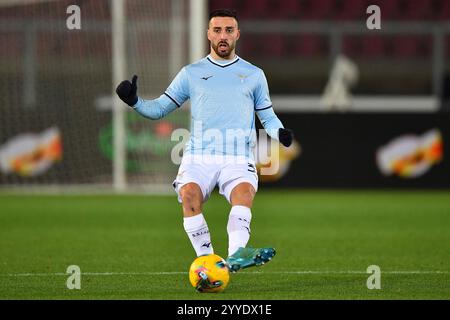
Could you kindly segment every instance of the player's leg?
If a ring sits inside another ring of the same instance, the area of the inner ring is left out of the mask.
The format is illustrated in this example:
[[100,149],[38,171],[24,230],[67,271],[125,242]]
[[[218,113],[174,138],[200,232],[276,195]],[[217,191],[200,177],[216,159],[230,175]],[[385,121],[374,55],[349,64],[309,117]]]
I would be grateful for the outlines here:
[[250,237],[250,224],[252,216],[251,210],[256,192],[252,184],[245,182],[241,182],[232,189],[230,196],[230,202],[232,207],[230,212],[227,226],[227,230],[229,238],[228,256],[230,256],[234,253],[241,247],[246,247]]
[[250,237],[250,224],[252,215],[251,210],[256,191],[252,184],[247,182],[243,182],[234,187],[230,196],[230,201],[232,206],[227,227],[229,238],[229,256],[227,261],[231,270],[235,272],[241,269],[264,264],[272,259],[276,251],[272,248],[256,248],[246,247]]
[[232,206],[229,217],[227,228],[229,239],[229,255],[227,259],[228,266],[233,273],[241,269],[264,264],[272,259],[276,251],[272,248],[255,248],[247,247],[251,232],[250,227],[252,216],[251,210],[257,189],[258,181],[256,173],[253,164],[249,162],[243,165],[238,164],[226,166],[220,174],[219,181],[220,193],[224,195]]
[[203,195],[200,186],[197,184],[192,182],[184,185],[180,189],[180,195],[182,202],[183,214],[184,218],[195,216],[202,213]]
[[252,184],[247,182],[242,182],[237,185],[232,189],[230,197],[230,201],[232,206],[244,206],[250,209],[253,205],[253,201],[256,194],[256,191]]
[[206,221],[202,213],[202,206],[204,197],[201,189],[198,184],[192,182],[184,185],[180,188],[179,194],[181,199],[183,211],[183,225],[186,232],[197,255],[198,256],[214,253],[209,231]]

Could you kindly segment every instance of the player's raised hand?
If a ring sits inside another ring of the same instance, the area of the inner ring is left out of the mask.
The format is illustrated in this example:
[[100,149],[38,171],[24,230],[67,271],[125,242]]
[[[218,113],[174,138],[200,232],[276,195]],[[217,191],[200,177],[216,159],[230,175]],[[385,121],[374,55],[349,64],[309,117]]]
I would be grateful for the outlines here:
[[132,107],[133,106],[137,103],[138,99],[137,92],[137,80],[138,76],[134,74],[131,84],[129,80],[125,80],[120,83],[116,88],[116,92],[120,99],[130,106]]
[[280,143],[282,143],[285,147],[289,147],[292,143],[293,139],[293,134],[292,130],[283,128],[280,128],[278,134]]

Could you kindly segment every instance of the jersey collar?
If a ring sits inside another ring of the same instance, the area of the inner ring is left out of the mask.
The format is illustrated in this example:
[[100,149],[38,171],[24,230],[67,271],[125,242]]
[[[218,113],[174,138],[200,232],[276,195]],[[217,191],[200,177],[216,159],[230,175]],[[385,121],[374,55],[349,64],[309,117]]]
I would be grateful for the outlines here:
[[224,68],[230,66],[235,63],[239,61],[239,58],[236,54],[234,58],[235,59],[223,61],[216,60],[211,57],[211,55],[209,55],[206,57],[209,62],[217,66]]

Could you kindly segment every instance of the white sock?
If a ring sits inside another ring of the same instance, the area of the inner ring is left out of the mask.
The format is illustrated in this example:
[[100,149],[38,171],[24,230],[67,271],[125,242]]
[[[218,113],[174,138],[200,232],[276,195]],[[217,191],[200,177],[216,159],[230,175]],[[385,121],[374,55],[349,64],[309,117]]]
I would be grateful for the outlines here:
[[214,254],[210,236],[209,230],[205,219],[202,213],[194,216],[188,217],[184,217],[184,223],[183,221],[184,228],[191,242],[193,247],[196,252],[197,256],[208,254]]
[[250,208],[243,206],[236,205],[238,206],[233,206],[230,212],[227,230],[229,238],[229,242],[228,253],[229,256],[236,252],[239,247],[245,247],[249,241],[250,235],[250,224],[252,215]]

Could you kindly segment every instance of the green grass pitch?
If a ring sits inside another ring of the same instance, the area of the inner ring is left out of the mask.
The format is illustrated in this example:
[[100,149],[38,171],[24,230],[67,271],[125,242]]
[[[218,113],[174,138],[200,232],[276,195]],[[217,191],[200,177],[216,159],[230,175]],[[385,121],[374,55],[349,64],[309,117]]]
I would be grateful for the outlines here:
[[[0,299],[261,299],[450,299],[450,191],[266,191],[257,193],[253,210],[251,246],[274,246],[278,251],[273,261],[261,267],[250,268],[232,275],[228,288],[221,294],[199,294],[190,286],[187,271],[194,258],[194,252],[182,227],[181,208],[174,196],[110,196],[106,195],[74,196],[0,195]],[[215,193],[204,207],[216,253],[226,257],[227,245],[226,226],[229,206],[224,199]],[[69,265],[78,265],[81,270],[81,290],[69,290],[66,286],[67,277],[66,270]],[[369,290],[366,285],[369,265],[378,265],[381,270],[381,289]]]

